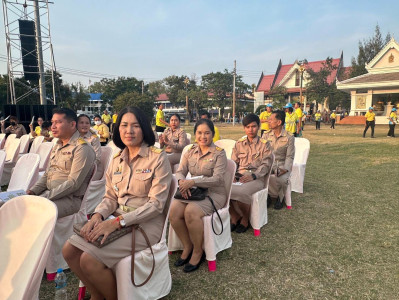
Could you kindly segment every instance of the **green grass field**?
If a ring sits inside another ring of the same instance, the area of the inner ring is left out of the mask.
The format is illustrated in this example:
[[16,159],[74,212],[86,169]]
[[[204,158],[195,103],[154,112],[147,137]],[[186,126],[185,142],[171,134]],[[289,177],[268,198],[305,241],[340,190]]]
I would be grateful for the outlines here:
[[[232,233],[233,246],[217,255],[217,272],[209,273],[206,264],[202,265],[199,271],[189,274],[183,273],[182,268],[174,268],[173,263],[179,254],[175,253],[170,256],[170,266],[173,282],[171,293],[165,299],[354,299],[399,299],[399,242],[398,193],[399,139],[387,138],[388,126],[376,126],[376,139],[362,138],[363,126],[337,125],[335,130],[330,130],[327,125],[322,126],[320,131],[315,131],[313,124],[305,126],[304,137],[310,140],[311,146],[306,172],[303,194],[292,193],[292,210],[268,210],[269,223],[262,228],[260,237],[254,237],[251,230],[243,234]],[[218,125],[222,137],[236,139],[243,135],[242,126]],[[54,284],[43,281],[39,299],[52,299],[54,294]],[[78,291],[78,280],[70,271],[68,275],[70,299],[76,299]],[[193,133],[191,127],[186,131]]]

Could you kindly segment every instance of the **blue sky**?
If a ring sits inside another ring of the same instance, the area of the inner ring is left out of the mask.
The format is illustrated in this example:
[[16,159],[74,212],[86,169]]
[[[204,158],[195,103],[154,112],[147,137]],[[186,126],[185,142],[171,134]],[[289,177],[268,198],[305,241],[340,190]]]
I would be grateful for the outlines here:
[[[399,1],[258,1],[254,0],[230,1],[221,0],[205,1],[180,1],[175,0],[161,1],[110,1],[54,0],[50,7],[52,38],[57,66],[87,71],[123,76],[134,76],[147,82],[157,80],[173,74],[190,76],[194,74],[199,77],[210,72],[222,71],[226,68],[232,70],[234,60],[237,60],[238,73],[244,75],[244,80],[248,83],[257,83],[262,70],[267,74],[274,74],[280,57],[284,64],[294,63],[295,59],[321,60],[329,56],[337,58],[343,50],[345,67],[350,65],[351,57],[357,54],[359,40],[371,37],[378,22],[384,35],[389,32],[399,41]],[[68,82],[81,81],[84,85],[88,85],[89,77],[64,74],[63,78]],[[0,53],[5,55],[4,24],[0,25]],[[0,61],[0,73],[6,73],[6,64]],[[100,80],[91,76],[92,81]]]

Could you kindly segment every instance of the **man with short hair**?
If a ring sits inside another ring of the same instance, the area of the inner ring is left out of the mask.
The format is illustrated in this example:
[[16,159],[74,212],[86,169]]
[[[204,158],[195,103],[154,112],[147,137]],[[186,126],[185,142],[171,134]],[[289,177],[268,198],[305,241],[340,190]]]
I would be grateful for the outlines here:
[[371,138],[374,138],[375,117],[374,109],[373,107],[369,107],[369,111],[365,114],[366,120],[366,125],[363,134],[363,138],[365,138],[366,133],[369,127],[371,127]]
[[91,178],[95,160],[95,153],[91,146],[82,138],[76,128],[77,117],[75,112],[66,108],[58,108],[53,110],[52,124],[51,129],[54,137],[59,139],[51,153],[49,166],[44,174],[36,184],[30,190],[26,190],[28,195],[39,195],[49,199],[55,203],[58,209],[58,219],[75,213],[79,211],[84,194]]
[[101,117],[102,120],[106,126],[108,126],[109,129],[112,129],[110,128],[111,124],[112,118],[110,114],[109,115],[107,110],[104,110],[104,114]]
[[9,125],[6,129],[5,126],[5,120],[1,121],[1,132],[7,134],[16,134],[16,138],[20,138],[23,135],[27,134],[26,131],[25,127],[21,124],[18,123],[18,118],[15,116],[10,116],[10,127]]
[[320,130],[321,119],[321,115],[320,110],[317,110],[317,111],[314,116],[316,125],[316,130]]
[[337,111],[333,110],[330,116],[331,124],[330,128],[333,129],[335,129],[336,116],[336,112]]
[[275,174],[276,178],[275,182],[269,183],[269,194],[274,195],[278,195],[278,198],[275,204],[274,208],[279,209],[283,208],[284,196],[289,184],[289,178],[293,163],[295,152],[294,136],[284,129],[285,113],[281,110],[273,112],[269,119],[269,125],[271,130],[263,135],[263,139],[269,143],[275,157],[275,159],[272,168],[272,174]]
[[267,121],[270,116],[272,113],[273,105],[269,103],[269,104],[266,105],[266,110],[260,114],[259,119],[260,117],[261,127],[261,136],[262,136],[264,132],[270,130],[269,126],[268,121]]
[[[213,142],[215,142],[219,140],[220,140],[220,134],[219,130],[215,125],[214,127],[215,133],[213,138]],[[203,112],[202,112],[200,117],[202,118],[200,119],[208,119],[212,121],[211,118],[211,116],[209,112],[205,111]]]
[[167,128],[165,127],[170,125],[165,121],[165,118],[163,110],[163,104],[160,104],[158,108],[158,110],[156,116],[156,127],[155,131],[158,132],[165,132],[163,131]]
[[[260,125],[260,120],[258,116],[251,113],[244,117],[242,122],[246,136],[237,141],[233,149],[231,158],[237,165],[235,181],[240,183],[240,185],[233,184],[230,198],[232,202],[230,206],[231,224],[231,230],[240,233],[247,231],[249,223],[250,208],[253,194],[265,188],[265,177],[268,173],[272,165],[272,153],[269,144],[263,139],[258,136]],[[237,205],[238,209],[234,206]]]

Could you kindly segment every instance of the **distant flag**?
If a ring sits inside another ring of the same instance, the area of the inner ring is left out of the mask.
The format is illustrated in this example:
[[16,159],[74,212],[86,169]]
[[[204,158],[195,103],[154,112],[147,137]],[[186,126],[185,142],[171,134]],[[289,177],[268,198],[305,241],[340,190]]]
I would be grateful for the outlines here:
[[89,85],[91,85],[91,80],[89,78]]

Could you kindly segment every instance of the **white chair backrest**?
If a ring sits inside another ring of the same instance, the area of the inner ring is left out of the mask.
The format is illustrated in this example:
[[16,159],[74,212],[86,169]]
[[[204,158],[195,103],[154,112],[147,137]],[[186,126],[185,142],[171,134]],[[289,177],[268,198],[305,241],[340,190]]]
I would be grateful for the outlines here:
[[169,218],[170,206],[172,200],[176,192],[178,184],[176,179],[175,176],[172,176],[172,180],[170,186],[170,188],[168,196],[168,203],[167,207],[164,208],[167,209],[167,213],[162,235],[161,240],[162,241],[166,239],[167,223]]
[[235,145],[236,141],[231,139],[222,139],[215,142],[215,144],[219,147],[224,149],[226,153],[227,158],[230,159],[231,159],[232,153],[232,151]]
[[0,149],[3,149],[5,145],[6,139],[6,134],[0,134]]
[[53,138],[51,142],[55,145],[58,141],[60,139],[58,138]]
[[26,135],[21,136],[20,141],[20,148],[19,152],[20,154],[24,154],[28,152],[30,137],[27,133]]
[[37,154],[40,156],[39,171],[45,171],[48,165],[50,157],[51,152],[54,145],[52,142],[45,142],[41,144],[40,144]]
[[44,136],[39,136],[35,137],[32,143],[31,148],[29,153],[38,153],[39,146],[41,145],[44,139]]
[[0,260],[0,299],[38,299],[38,293],[48,255],[53,237],[54,228],[57,218],[57,207],[53,202],[41,197],[25,195],[14,198],[6,202],[0,209],[0,241],[2,258]]
[[310,149],[310,143],[308,139],[304,138],[295,138],[295,152],[294,163],[305,164],[306,164],[308,157]]
[[230,159],[227,159],[227,163],[226,170],[224,177],[226,194],[227,198],[224,207],[227,208],[229,207],[230,199],[231,192],[232,186],[233,181],[236,170],[236,163]]
[[160,143],[159,142],[155,142],[154,145],[155,147],[160,148]]
[[6,150],[6,161],[9,162],[16,162],[18,158],[20,143],[20,139],[15,139],[12,139],[10,143],[7,147]]
[[13,140],[16,139],[16,134],[10,134],[6,139],[4,148],[5,148],[7,152],[8,147],[10,147],[10,144],[11,146]]
[[112,151],[112,156],[116,155],[121,149],[116,146],[113,141],[111,141],[106,145],[109,147],[111,147]]
[[0,150],[0,180],[1,182],[2,173],[3,175],[4,166],[6,158],[6,152],[4,150]]
[[18,160],[16,164],[10,180],[7,191],[24,190],[26,191],[28,189],[34,184],[33,180],[37,180],[39,169],[40,155],[32,153],[27,153],[29,154],[24,155]]
[[102,146],[101,149],[101,154],[100,163],[102,164],[104,171],[102,176],[100,180],[104,180],[105,178],[106,172],[113,156],[113,150],[111,147],[107,146]]
[[190,144],[191,143],[191,139],[192,135],[191,134],[186,132],[187,140],[188,142],[186,143]]

